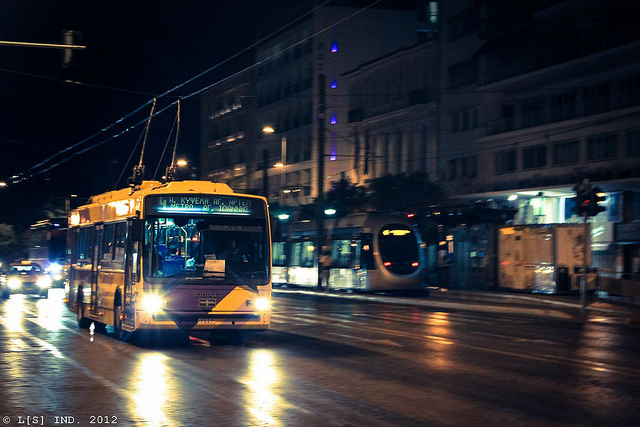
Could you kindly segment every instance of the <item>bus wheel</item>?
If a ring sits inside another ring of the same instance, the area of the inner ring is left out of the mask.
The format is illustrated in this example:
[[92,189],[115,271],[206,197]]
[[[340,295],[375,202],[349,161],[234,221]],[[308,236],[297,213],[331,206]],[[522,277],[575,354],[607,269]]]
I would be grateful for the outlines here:
[[114,326],[113,333],[115,338],[121,341],[124,337],[124,332],[122,328],[122,306],[116,302],[114,305],[114,321],[113,328]]
[[91,323],[90,319],[85,318],[84,315],[84,305],[82,302],[78,302],[77,305],[77,312],[78,326],[79,328],[84,329],[89,328],[89,327]]

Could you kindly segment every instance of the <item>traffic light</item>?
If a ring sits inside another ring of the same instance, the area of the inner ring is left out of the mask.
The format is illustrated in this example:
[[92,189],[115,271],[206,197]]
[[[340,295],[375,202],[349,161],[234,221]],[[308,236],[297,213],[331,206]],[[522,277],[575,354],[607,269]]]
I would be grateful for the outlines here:
[[605,207],[600,205],[606,200],[606,195],[603,190],[595,186],[591,191],[589,202],[589,216],[595,216],[599,213],[605,211],[606,209]]
[[576,197],[573,198],[576,205],[572,209],[573,212],[580,216],[589,216],[591,209],[591,195],[590,190],[588,184],[585,183],[574,186],[574,190],[576,193]]

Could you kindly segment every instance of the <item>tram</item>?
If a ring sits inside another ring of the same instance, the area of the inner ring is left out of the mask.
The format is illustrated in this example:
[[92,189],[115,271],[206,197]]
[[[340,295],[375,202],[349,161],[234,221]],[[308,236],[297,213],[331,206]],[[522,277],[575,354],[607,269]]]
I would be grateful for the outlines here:
[[[330,289],[367,291],[371,292],[419,290],[423,285],[423,270],[424,262],[421,237],[417,228],[406,214],[392,214],[360,213],[338,218],[325,220],[326,251],[331,254],[328,283]],[[318,260],[316,244],[316,223],[312,221],[287,224],[281,239],[273,243],[273,285],[317,286],[318,270]]]

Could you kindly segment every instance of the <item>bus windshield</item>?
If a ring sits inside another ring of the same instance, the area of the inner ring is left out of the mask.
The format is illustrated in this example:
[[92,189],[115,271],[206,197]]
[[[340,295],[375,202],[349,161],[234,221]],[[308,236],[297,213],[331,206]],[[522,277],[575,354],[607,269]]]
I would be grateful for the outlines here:
[[191,217],[183,215],[170,217],[151,217],[146,219],[144,269],[145,276],[160,282],[172,282],[179,278],[196,284],[225,284],[259,286],[269,283],[270,260],[268,226],[265,218],[226,216]]

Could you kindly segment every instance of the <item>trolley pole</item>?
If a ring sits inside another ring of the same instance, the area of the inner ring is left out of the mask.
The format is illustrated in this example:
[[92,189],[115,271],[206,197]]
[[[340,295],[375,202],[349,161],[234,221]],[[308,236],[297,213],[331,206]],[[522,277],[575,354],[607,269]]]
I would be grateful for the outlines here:
[[325,120],[325,78],[324,74],[318,74],[318,94],[319,98],[318,109],[318,136],[317,153],[318,161],[317,200],[317,239],[316,243],[317,281],[317,286],[318,290],[322,290],[323,270],[325,267],[321,261],[323,260],[324,236],[324,212],[323,208],[324,202],[324,170]]

